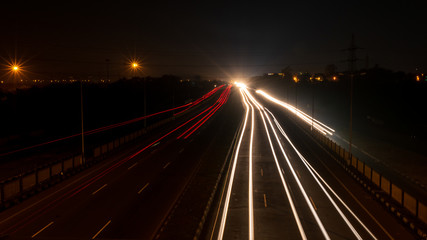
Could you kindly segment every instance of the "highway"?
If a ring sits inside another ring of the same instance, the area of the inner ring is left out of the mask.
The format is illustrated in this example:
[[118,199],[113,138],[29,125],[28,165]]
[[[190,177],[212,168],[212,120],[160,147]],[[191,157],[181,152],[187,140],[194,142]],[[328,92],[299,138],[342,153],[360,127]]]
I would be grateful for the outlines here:
[[[193,239],[219,175],[223,178],[216,192],[213,205],[208,216],[200,239],[415,239],[412,235],[359,186],[308,133],[296,123],[295,118],[305,118],[301,114],[268,99],[261,92],[257,93],[241,84],[236,87],[225,86],[195,109],[178,120],[120,151],[112,154],[107,159],[0,213],[0,239]],[[313,121],[313,128],[326,134],[333,134],[333,130],[319,122]],[[222,166],[226,166],[225,171],[220,175]]]
[[[223,106],[229,100],[231,86],[223,88],[185,118],[149,136],[141,142],[115,154],[97,165],[70,178],[15,206],[0,213],[0,236],[9,239],[91,239],[100,238],[153,239],[161,236],[162,232],[166,232],[162,227],[189,184],[198,172],[209,166],[204,163],[215,160],[222,162],[226,155],[234,133],[240,120],[241,111],[236,111],[234,106],[241,104],[237,93],[231,94],[231,105]],[[236,120],[223,121],[229,116]],[[227,131],[217,131],[223,129]]]
[[313,140],[310,135],[294,122],[297,117],[304,123],[312,124],[314,131],[320,131],[326,134],[333,134],[333,129],[313,119],[287,104],[278,101],[262,91],[255,93],[242,84],[238,84],[245,107],[245,114],[238,144],[235,147],[229,173],[220,195],[218,208],[212,215],[211,230],[207,232],[207,239],[374,239],[416,239],[414,237],[375,201],[349,176],[344,171],[322,147]]

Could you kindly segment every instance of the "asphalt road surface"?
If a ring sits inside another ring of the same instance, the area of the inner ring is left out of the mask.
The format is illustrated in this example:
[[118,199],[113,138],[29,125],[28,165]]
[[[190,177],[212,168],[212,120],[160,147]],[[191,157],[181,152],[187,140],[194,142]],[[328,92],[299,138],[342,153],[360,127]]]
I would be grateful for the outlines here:
[[[375,201],[350,177],[344,171],[322,147],[313,140],[309,133],[295,123],[296,114],[243,87],[241,92],[245,107],[244,125],[240,134],[239,144],[235,147],[229,173],[219,198],[220,205],[212,216],[211,231],[206,234],[208,239],[372,239],[413,239],[415,238]],[[326,132],[330,130],[315,122],[314,129]]]
[[[201,239],[413,239],[414,237],[362,189],[305,130],[295,123],[293,115],[281,107],[244,88],[233,87],[230,93],[225,86],[221,91],[188,116],[185,120],[177,121],[141,141],[113,154],[98,164],[0,213],[0,236],[8,239],[192,239],[199,224],[221,167],[225,161],[227,167],[222,184],[218,188],[215,202],[208,216]],[[233,153],[227,158],[229,150]]]

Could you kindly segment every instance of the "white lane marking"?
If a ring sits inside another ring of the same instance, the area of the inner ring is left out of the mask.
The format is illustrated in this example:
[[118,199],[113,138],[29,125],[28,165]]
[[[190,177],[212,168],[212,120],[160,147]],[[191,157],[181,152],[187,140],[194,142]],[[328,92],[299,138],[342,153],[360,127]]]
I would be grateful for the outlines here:
[[182,148],[179,152],[180,155],[184,150],[184,148]]
[[138,195],[139,194],[145,189],[148,187],[149,183],[147,183],[138,191]]
[[151,147],[152,148],[160,144],[160,140],[159,142],[154,143]]
[[165,169],[172,163],[170,162],[169,162],[163,166],[163,169]]
[[[329,200],[340,215],[350,229],[353,233],[358,239],[362,239],[362,238],[347,218],[329,194],[324,188],[322,184],[320,183],[319,178],[324,182],[324,183],[336,197],[347,209],[353,216],[361,225],[371,236],[372,238],[377,239],[371,232],[359,219],[347,206],[338,196],[326,183],[310,164],[308,162],[304,157],[296,148],[292,142],[282,128],[273,114],[269,111],[269,112],[274,119],[276,125],[282,134],[290,144],[300,158],[315,180],[319,186],[328,198]],[[313,172],[315,172],[318,177],[315,176]]]
[[33,238],[43,231],[54,223],[53,221],[51,222],[37,232],[30,237]]
[[132,169],[134,167],[139,163],[137,162],[135,163],[128,168],[128,170]]
[[107,186],[107,184],[105,184],[97,190],[92,193],[92,195],[94,195],[99,191]]
[[[221,223],[218,235],[218,240],[222,240],[223,238],[225,227],[228,211],[229,204],[233,185],[235,172],[241,144],[245,131],[249,114],[249,107],[245,101],[244,102],[246,108],[245,119],[241,134],[239,140],[236,150],[231,173],[228,185],[227,193],[224,205]],[[241,95],[244,100],[244,96],[242,90],[240,90]]]
[[109,220],[96,234],[91,238],[94,239],[111,223],[111,220]]
[[267,205],[266,194],[263,194],[264,200],[264,205],[266,209],[267,207]]
[[249,154],[249,183],[248,190],[249,216],[249,240],[253,240],[254,238],[254,221],[253,200],[253,138],[255,125],[254,110],[253,106],[250,103],[251,110],[251,114],[252,122],[250,139]]

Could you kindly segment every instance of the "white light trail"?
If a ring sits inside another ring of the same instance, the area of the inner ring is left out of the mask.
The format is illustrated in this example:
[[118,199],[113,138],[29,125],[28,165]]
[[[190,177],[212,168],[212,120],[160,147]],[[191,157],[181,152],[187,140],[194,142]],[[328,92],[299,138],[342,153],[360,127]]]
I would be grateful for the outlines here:
[[320,175],[305,158],[296,148],[279,123],[272,113],[267,109],[267,110],[273,118],[276,125],[282,134],[290,144],[302,161],[311,174],[337,211],[357,238],[358,239],[362,239],[362,238],[336,204],[335,202],[319,181],[319,178],[339,201],[361,225],[371,236],[374,239],[378,239],[374,235],[363,223],[336,193],[326,182]]
[[251,108],[251,115],[252,119],[251,134],[250,138],[249,155],[249,187],[248,191],[249,213],[249,240],[253,240],[254,238],[254,222],[253,201],[253,158],[252,160],[253,154],[253,139],[255,124],[254,113],[254,109],[252,105],[248,100],[248,102]]
[[308,239],[307,238],[297,212],[289,190],[279,163],[272,143],[268,128],[267,126],[262,112],[260,110],[260,112],[267,135],[272,153],[274,158],[277,169],[281,179],[282,184],[284,188],[290,205],[297,225],[300,232],[301,238],[304,240]]
[[274,135],[282,153],[286,160],[286,162],[298,186],[306,202],[322,233],[324,237],[324,238],[329,240],[330,238],[323,224],[313,206],[307,194],[295,172],[295,171],[280,141],[276,131],[275,132],[274,127],[268,115],[265,115],[269,123],[270,127],[273,131]]
[[295,107],[289,104],[279,100],[275,98],[261,90],[258,90],[255,92],[263,96],[269,100],[287,109],[293,113],[307,123],[310,124],[316,129],[322,133],[326,135],[326,134],[333,135],[333,132],[335,132],[335,130],[331,128],[319,121],[312,117]]
[[[302,194],[303,195],[307,205],[308,205],[310,209],[312,214],[316,221],[325,239],[330,239],[330,238],[320,219],[317,214],[312,204],[311,203],[307,194],[295,172],[291,163],[286,153],[285,152],[283,147],[274,128],[272,123],[267,114],[264,113],[275,136],[277,142],[280,148],[282,153],[285,158],[289,168]],[[250,99],[254,99],[252,95],[247,91],[244,92],[249,96]],[[302,227],[298,226],[301,232]],[[258,101],[257,104],[259,104]],[[281,176],[283,176],[282,173]]]
[[[222,240],[223,238],[225,227],[228,211],[229,204],[233,185],[235,172],[241,144],[245,131],[249,114],[249,108],[248,104],[244,101],[245,106],[246,110],[244,123],[235,154],[231,173],[228,186],[227,193],[224,205],[222,217],[219,231],[217,240]],[[243,100],[244,96],[242,90],[240,90]]]

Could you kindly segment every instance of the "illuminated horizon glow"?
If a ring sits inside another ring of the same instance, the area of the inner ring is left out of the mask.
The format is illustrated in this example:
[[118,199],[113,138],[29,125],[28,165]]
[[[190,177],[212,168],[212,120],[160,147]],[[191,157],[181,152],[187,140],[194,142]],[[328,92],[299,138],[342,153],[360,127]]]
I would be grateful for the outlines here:
[[332,135],[336,131],[335,130],[326,125],[295,107],[289,104],[279,100],[273,97],[265,92],[261,90],[256,90],[256,94],[257,93],[263,96],[269,100],[287,109],[293,113],[308,124],[312,125],[312,126],[320,132],[325,135]]

